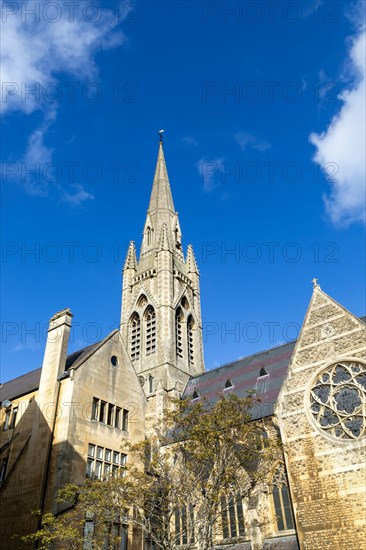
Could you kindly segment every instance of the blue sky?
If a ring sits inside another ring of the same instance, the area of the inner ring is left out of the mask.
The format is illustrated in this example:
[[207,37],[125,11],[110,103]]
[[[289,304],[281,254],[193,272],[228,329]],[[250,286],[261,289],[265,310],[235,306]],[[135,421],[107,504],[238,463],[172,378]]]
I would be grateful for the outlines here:
[[318,277],[322,288],[356,315],[365,315],[364,94],[365,84],[363,3],[340,1],[253,2],[145,1],[127,2],[75,2],[73,14],[60,1],[58,9],[46,2],[2,2],[2,96],[1,100],[2,174],[2,340],[1,379],[5,381],[41,366],[49,317],[58,310],[69,306],[75,315],[70,351],[99,340],[119,324],[121,292],[121,271],[128,241],[134,239],[139,247],[156,162],[158,129],[165,128],[165,152],[175,205],[179,213],[184,247],[192,243],[201,273],[202,310],[206,365],[208,369],[296,337],[311,296],[313,277]]

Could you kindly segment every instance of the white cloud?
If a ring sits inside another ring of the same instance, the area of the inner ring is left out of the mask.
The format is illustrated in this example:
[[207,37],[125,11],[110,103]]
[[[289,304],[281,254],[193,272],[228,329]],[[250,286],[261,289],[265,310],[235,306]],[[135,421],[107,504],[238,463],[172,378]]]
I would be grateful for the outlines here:
[[[15,14],[4,15],[1,24],[2,47],[1,56],[1,67],[2,95],[0,108],[3,113],[16,110],[29,114],[37,109],[43,109],[46,103],[50,103],[52,97],[65,91],[60,88],[58,73],[63,72],[76,77],[77,81],[95,77],[97,72],[94,56],[97,51],[112,48],[123,43],[125,39],[123,34],[117,27],[119,22],[111,10],[100,8],[98,20],[94,22],[87,19],[86,14],[80,9],[83,4],[78,3],[75,12],[75,17],[71,17],[61,0],[52,3],[60,6],[61,18],[55,22],[48,20],[52,15],[51,10],[47,19],[46,12],[40,11],[39,21],[35,21],[33,16],[24,14],[24,5],[29,10],[42,8],[42,2],[31,0],[19,2],[11,2],[18,8]],[[26,90],[37,90],[37,95],[26,94]]]
[[352,41],[346,70],[352,75],[353,84],[339,95],[343,103],[338,113],[334,116],[326,130],[320,134],[312,133],[309,138],[311,143],[317,148],[313,160],[318,163],[328,176],[332,188],[329,194],[324,196],[324,200],[327,212],[332,222],[337,225],[343,226],[366,221],[365,204],[365,152],[366,148],[365,137],[365,97],[366,93],[365,82],[365,75],[366,61],[365,57],[366,45],[366,35],[364,27]]
[[[28,115],[36,111],[43,113],[43,121],[29,136],[25,153],[21,160],[27,171],[52,162],[53,149],[45,144],[48,129],[57,117],[58,103],[60,96],[69,98],[72,91],[79,94],[82,85],[97,77],[98,71],[94,55],[99,51],[113,48],[125,42],[125,36],[119,28],[119,23],[130,14],[132,3],[119,4],[120,9],[118,15],[111,10],[104,8],[102,3],[91,3],[88,10],[83,9],[87,5],[83,2],[76,2],[71,14],[67,6],[71,4],[61,0],[45,3],[33,0],[25,0],[8,2],[1,0],[3,11],[1,25],[1,89],[0,112],[3,116],[12,112],[17,112]],[[26,191],[33,195],[47,195],[50,182],[43,179],[41,170],[41,178],[38,173],[33,177],[23,178],[22,182]],[[63,191],[61,200],[75,205],[95,197],[79,186],[74,194]],[[70,76],[68,84],[61,80],[61,73]],[[95,82],[93,90],[102,88],[100,83]],[[59,20],[52,22],[52,18],[58,14]],[[36,10],[36,16],[30,14],[30,10]],[[98,11],[92,11],[93,6]]]
[[183,142],[189,145],[193,145],[194,147],[198,147],[199,145],[196,139],[192,136],[186,136],[182,138],[182,140]]
[[83,186],[79,184],[75,184],[72,186],[75,190],[75,193],[64,192],[62,199],[61,198],[62,202],[65,202],[74,207],[82,205],[85,202],[89,200],[94,200],[95,196],[91,193],[85,190]]
[[221,157],[210,160],[204,159],[200,159],[197,164],[198,172],[202,178],[203,186],[204,191],[208,193],[211,192],[221,185],[222,166],[224,161],[224,157]]
[[[44,119],[42,123],[31,135],[28,140],[26,151],[23,157],[22,164],[29,174],[22,180],[26,191],[30,194],[36,196],[42,196],[47,195],[49,182],[42,176],[43,168],[47,164],[52,162],[53,149],[45,145],[44,140],[46,134],[50,126],[56,118],[56,109],[51,109],[45,113]],[[30,175],[33,170],[34,176]]]
[[264,152],[271,148],[271,144],[265,141],[260,140],[254,136],[245,132],[240,132],[234,135],[236,141],[244,152],[248,147],[250,147],[257,150],[261,152]]

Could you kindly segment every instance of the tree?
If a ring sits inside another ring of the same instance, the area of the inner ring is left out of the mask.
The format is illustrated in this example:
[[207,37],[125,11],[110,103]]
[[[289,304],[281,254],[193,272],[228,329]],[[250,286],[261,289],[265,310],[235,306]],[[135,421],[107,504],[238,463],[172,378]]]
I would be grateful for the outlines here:
[[43,549],[52,541],[62,542],[62,547],[76,549],[84,547],[79,533],[86,518],[92,518],[96,529],[89,535],[98,548],[114,548],[119,535],[111,536],[112,521],[125,522],[140,532],[158,548],[164,550],[172,550],[183,543],[187,546],[195,545],[200,550],[206,550],[211,547],[218,530],[225,530],[225,516],[231,518],[232,507],[251,494],[266,477],[269,463],[279,456],[280,452],[276,436],[268,437],[262,421],[251,421],[251,412],[258,402],[255,393],[249,393],[244,399],[234,395],[218,396],[215,402],[179,400],[173,400],[163,419],[155,428],[155,435],[136,445],[130,445],[130,464],[125,475],[103,481],[87,481],[81,486],[69,485],[60,492],[59,499],[73,503],[72,510],[55,518],[48,515],[44,517],[42,530],[26,539],[38,541]]

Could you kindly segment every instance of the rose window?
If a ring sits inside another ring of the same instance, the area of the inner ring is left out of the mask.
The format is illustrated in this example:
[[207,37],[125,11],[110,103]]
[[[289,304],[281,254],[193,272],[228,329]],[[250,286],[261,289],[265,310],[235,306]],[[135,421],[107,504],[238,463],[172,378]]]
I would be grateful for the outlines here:
[[344,361],[328,367],[318,374],[310,390],[310,410],[314,419],[323,432],[339,439],[358,439],[366,436],[366,366],[358,362]]

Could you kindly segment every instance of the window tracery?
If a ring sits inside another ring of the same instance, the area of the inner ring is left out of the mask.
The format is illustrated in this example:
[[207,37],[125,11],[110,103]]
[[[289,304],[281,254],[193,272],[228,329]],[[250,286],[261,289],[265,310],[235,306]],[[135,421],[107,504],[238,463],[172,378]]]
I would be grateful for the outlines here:
[[329,366],[317,375],[310,389],[310,412],[317,426],[324,433],[338,439],[351,440],[362,438],[366,435],[366,366],[358,361],[342,361]]

